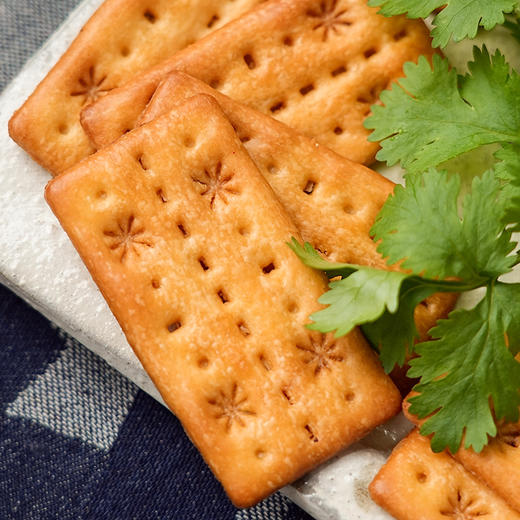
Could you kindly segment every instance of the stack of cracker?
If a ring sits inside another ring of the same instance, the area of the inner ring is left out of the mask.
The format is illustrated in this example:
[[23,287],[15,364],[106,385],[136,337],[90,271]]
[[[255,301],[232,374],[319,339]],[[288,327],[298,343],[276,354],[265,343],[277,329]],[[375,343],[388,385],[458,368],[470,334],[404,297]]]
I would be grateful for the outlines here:
[[[10,121],[10,135],[54,176],[138,125],[150,97],[168,97],[169,86],[162,89],[163,94],[153,96],[161,81],[173,70],[184,70],[244,103],[282,121],[355,161],[371,163],[378,145],[368,142],[363,123],[379,93],[401,75],[403,63],[433,54],[428,32],[422,22],[399,17],[387,18],[377,15],[377,9],[367,7],[365,0],[273,0],[269,2],[242,0],[225,3],[217,8],[209,0],[193,0],[188,3],[157,2],[151,7],[149,0],[107,0],[98,10],[62,58]],[[298,222],[304,237],[334,260],[384,266],[367,233],[382,202],[380,189],[374,193],[372,185],[353,179],[366,198],[373,198],[372,211],[351,218],[351,205],[339,200],[345,215],[338,221],[322,214],[330,200],[316,208],[320,215],[307,218],[307,225],[318,238],[309,236]],[[416,309],[416,321],[422,339],[439,318],[446,316],[454,302],[454,295],[436,295]],[[332,199],[345,198],[349,191],[341,177],[331,181]],[[301,190],[309,190],[319,173],[317,167]],[[364,244],[349,239],[350,233],[364,236]],[[107,30],[117,17],[119,31]],[[341,169],[352,170],[352,163],[346,163]],[[300,166],[293,162],[293,172]],[[221,29],[213,30],[228,21]]]
[[[462,447],[453,455],[447,451],[443,453],[432,453],[428,438],[420,435],[417,428],[397,447],[386,465],[375,478],[370,487],[371,497],[399,520],[450,518],[479,518],[520,520],[520,500],[518,494],[520,487],[520,422],[510,423],[500,422],[497,434],[480,453]],[[425,421],[410,413],[409,397],[417,394],[412,393],[404,402],[403,408],[406,417],[418,427]]]
[[135,126],[137,120],[159,84],[171,71],[178,70],[197,78],[230,97],[277,119],[306,135],[312,137],[345,157],[360,163],[371,163],[379,146],[367,140],[369,133],[363,126],[363,122],[370,112],[370,106],[378,100],[379,93],[388,87],[392,81],[401,76],[403,63],[416,60],[420,54],[431,57],[433,53],[428,32],[422,22],[401,17],[387,18],[377,14],[377,9],[367,7],[367,0],[272,0],[261,5],[133,79],[120,88],[114,89],[96,103],[84,108],[81,121],[93,143],[101,148]]
[[[520,421],[516,423],[509,423],[502,421],[497,424],[497,435],[491,439],[481,452],[477,453],[471,449],[461,448],[452,456],[469,471],[475,475],[520,513],[520,498],[517,493],[520,488]],[[410,398],[418,394],[412,392],[403,403],[403,410],[406,417],[418,427],[422,425],[426,419],[421,419],[410,413]]]
[[[309,241],[331,260],[385,267],[368,232],[393,185],[374,172],[345,158],[371,163],[378,146],[368,142],[363,123],[379,93],[401,74],[404,62],[432,52],[427,31],[420,21],[381,17],[362,0],[237,0],[216,6],[210,0],[193,0],[189,3],[106,0],[63,57],[9,123],[12,137],[57,178],[50,182],[45,195],[116,316],[131,345],[164,398],[237,506],[250,506],[355,441],[400,410],[400,396],[358,330],[341,339],[308,331],[305,326],[327,284],[321,275],[302,265],[285,244],[293,237]],[[417,308],[415,321],[423,334],[452,307],[452,296],[436,296]]]
[[341,339],[309,332],[303,326],[326,285],[321,275],[304,266],[285,244],[299,233],[242,146],[233,129],[212,97],[196,96],[177,109],[134,131],[50,183],[45,196],[83,259],[147,372],[236,505],[249,506],[308,471],[398,412],[401,397],[358,330]]
[[[520,520],[520,511],[515,510],[515,500],[517,505],[517,497],[508,501],[512,497],[501,495],[487,485],[486,481],[481,480],[482,474],[474,474],[459,463],[447,453],[435,453],[431,451],[429,439],[420,435],[417,428],[397,446],[387,462],[370,485],[370,494],[375,501],[398,520],[481,520]],[[502,468],[501,479],[503,483],[510,477]],[[518,495],[518,481],[517,481],[514,495]],[[486,457],[483,451],[482,458]]]
[[113,89],[123,85],[135,75],[164,60],[176,52],[259,4],[261,0],[236,0],[216,3],[212,0],[191,0],[187,2],[174,2],[166,0],[106,0],[83,28],[66,52],[11,120],[9,126],[10,136],[39,163],[54,175],[58,174],[94,152],[96,148],[92,145],[80,124],[80,111]]

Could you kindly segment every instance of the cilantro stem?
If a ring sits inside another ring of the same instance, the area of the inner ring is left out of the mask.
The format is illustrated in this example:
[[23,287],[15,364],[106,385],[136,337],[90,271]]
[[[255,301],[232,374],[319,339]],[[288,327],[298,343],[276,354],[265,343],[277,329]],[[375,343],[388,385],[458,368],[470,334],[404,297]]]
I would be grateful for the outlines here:
[[473,290],[486,285],[487,279],[479,279],[472,282],[457,281],[439,280],[424,278],[416,276],[413,276],[409,278],[424,287],[430,287],[439,292],[465,292]]

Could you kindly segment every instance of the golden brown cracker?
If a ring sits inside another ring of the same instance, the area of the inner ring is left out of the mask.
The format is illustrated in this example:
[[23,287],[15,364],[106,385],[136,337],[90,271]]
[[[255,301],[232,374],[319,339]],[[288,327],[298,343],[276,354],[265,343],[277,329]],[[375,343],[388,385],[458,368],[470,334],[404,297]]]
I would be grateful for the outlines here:
[[208,0],[175,1],[170,0],[106,0],[90,19],[68,49],[26,102],[15,114],[10,122],[10,133],[13,139],[29,153],[33,158],[52,173],[57,174],[94,151],[79,122],[79,113],[82,108],[111,90],[125,83],[134,75],[159,62],[258,4],[260,0],[231,0],[219,2]]
[[[482,452],[477,453],[472,449],[460,449],[453,456],[469,470],[509,503],[511,507],[520,512],[520,499],[518,491],[520,487],[520,421],[513,423],[507,423],[501,420],[497,426],[498,432],[496,437],[489,440],[489,444],[483,448]],[[409,412],[410,404],[407,398],[403,404],[403,409],[407,418],[419,426],[424,422]],[[409,397],[418,394],[413,392]]]
[[127,130],[134,127],[137,119],[165,75],[174,70],[180,70],[200,79],[225,94],[279,120],[309,136],[355,162],[370,163],[373,159],[379,145],[367,141],[368,131],[363,126],[363,122],[381,91],[402,74],[402,66],[407,61],[414,61],[422,54],[432,56],[429,33],[423,22],[399,17],[387,18],[377,14],[377,9],[368,7],[366,0],[278,0],[265,3],[137,77],[84,110],[82,114],[82,122],[92,140],[100,147],[112,142]]
[[191,96],[202,93],[210,95],[216,99],[257,167],[269,183],[304,239],[316,247],[332,261],[353,263],[382,267],[387,266],[378,252],[369,232],[376,216],[395,185],[369,168],[347,160],[314,141],[294,131],[285,125],[216,91],[201,81],[182,73],[174,72],[163,82],[137,124],[146,123],[178,106]]
[[316,298],[326,289],[323,277],[303,265],[285,243],[298,232],[250,159],[213,98],[200,96],[190,99],[183,107],[134,131],[50,183],[45,196],[95,279],[131,344],[165,400],[237,505],[248,506],[309,470],[396,413],[401,399],[398,393],[358,331],[340,339],[310,332],[303,327],[310,312],[316,310]]
[[[246,149],[260,171],[271,186],[303,237],[332,261],[343,262],[387,268],[370,236],[370,229],[379,211],[393,188],[393,184],[372,170],[341,157],[327,148],[289,128],[285,125],[216,91],[204,83],[182,73],[174,72],[162,82],[148,106],[139,119],[138,124],[150,121],[162,114],[168,112],[191,96],[201,93],[210,94],[216,99],[238,134]],[[435,294],[416,308],[415,317],[418,330],[422,339],[427,338],[427,332],[435,323],[437,319],[446,318],[456,300],[456,294]]]
[[480,453],[476,453],[472,450],[461,449],[455,454],[455,458],[469,470],[476,475],[498,494],[504,498],[513,508],[520,512],[520,421],[516,423],[507,423],[501,422],[498,426],[498,433]]
[[385,465],[374,479],[369,488],[372,498],[398,520],[440,520],[455,519],[520,520],[520,514],[511,509],[508,504],[446,453],[432,453],[428,439],[420,435],[415,429],[411,434],[398,445]]

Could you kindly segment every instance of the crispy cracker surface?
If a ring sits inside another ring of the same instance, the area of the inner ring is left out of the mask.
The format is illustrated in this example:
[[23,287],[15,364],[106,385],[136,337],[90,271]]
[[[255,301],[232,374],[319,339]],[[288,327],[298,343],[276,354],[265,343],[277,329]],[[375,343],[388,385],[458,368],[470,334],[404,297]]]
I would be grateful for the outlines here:
[[479,519],[494,520],[520,520],[520,515],[483,483],[472,475],[446,453],[432,453],[429,441],[415,430],[399,444],[369,487],[372,498],[398,520],[475,520]]
[[[497,425],[498,431],[496,438],[490,439],[489,444],[478,454],[474,450],[461,448],[454,456],[465,468],[473,473],[510,504],[516,510],[520,512],[520,421],[516,423],[506,423],[502,421]],[[403,407],[406,417],[419,426],[424,422],[409,412],[410,405],[408,399],[404,403]],[[413,393],[409,396],[418,394]]]
[[57,174],[94,151],[79,122],[79,116],[81,109],[113,89],[123,84],[136,74],[159,62],[258,4],[260,0],[232,0],[217,2],[210,0],[106,0],[91,18],[59,61],[26,102],[15,114],[10,122],[10,134],[33,158],[52,173]]
[[163,81],[137,124],[146,123],[182,104],[188,98],[201,93],[208,94],[216,99],[257,167],[269,184],[297,227],[304,240],[309,241],[331,260],[383,267],[386,265],[369,234],[370,228],[386,199],[393,189],[394,184],[372,170],[344,158],[268,116],[261,113],[220,93],[201,81],[182,73],[174,72]]
[[[150,121],[174,108],[191,96],[202,93],[210,94],[216,99],[235,129],[249,154],[264,177],[269,183],[303,237],[332,261],[345,262],[383,268],[388,268],[370,236],[370,229],[379,211],[393,188],[393,184],[372,170],[343,158],[318,143],[294,131],[285,125],[216,91],[204,83],[183,73],[173,72],[162,82],[148,106],[139,119],[138,124]],[[416,308],[415,317],[418,330],[423,339],[427,338],[427,332],[438,319],[446,318],[456,300],[456,294],[435,294]]]
[[374,159],[378,144],[367,142],[368,131],[363,126],[363,122],[381,91],[402,74],[404,62],[417,60],[419,54],[432,55],[429,32],[422,22],[401,17],[387,18],[377,14],[377,9],[368,7],[365,0],[276,0],[263,4],[131,81],[84,110],[82,114],[82,122],[92,140],[100,147],[107,145],[136,124],[136,120],[164,76],[174,70],[180,70],[200,79],[223,93],[279,120],[322,143],[355,162],[368,163]]
[[95,279],[140,360],[163,396],[237,506],[250,505],[309,470],[397,412],[401,398],[358,331],[340,339],[313,333],[303,328],[309,313],[316,309],[316,299],[325,289],[323,277],[302,265],[285,243],[298,232],[250,159],[213,98],[200,96],[192,98],[181,108],[134,131],[50,183],[45,196]]
[[455,456],[465,467],[479,477],[491,488],[500,495],[515,509],[520,513],[520,421],[516,423],[499,423],[497,437],[490,440],[489,445],[485,447],[481,453],[476,453],[472,450],[460,449]]

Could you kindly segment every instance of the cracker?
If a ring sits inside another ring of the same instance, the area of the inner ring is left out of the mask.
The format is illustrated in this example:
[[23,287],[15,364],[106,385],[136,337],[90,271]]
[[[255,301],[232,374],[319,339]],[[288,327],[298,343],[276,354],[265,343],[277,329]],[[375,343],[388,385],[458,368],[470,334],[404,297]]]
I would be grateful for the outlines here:
[[[378,213],[394,185],[376,172],[341,157],[315,141],[295,132],[285,125],[216,91],[204,83],[182,73],[174,72],[164,80],[138,121],[141,124],[169,111],[190,96],[201,93],[210,94],[216,99],[235,129],[249,154],[298,228],[303,238],[317,248],[330,260],[371,266],[381,268],[388,268],[370,236],[370,229]],[[416,322],[421,338],[426,339],[428,331],[438,319],[445,318],[453,307],[456,297],[454,293],[435,294],[417,308],[415,314]]]
[[[494,438],[490,439],[489,444],[479,453],[473,452],[475,450],[460,448],[454,456],[468,470],[477,476],[499,495],[503,498],[516,510],[520,512],[520,498],[519,494],[520,484],[520,420],[516,423],[506,423],[502,421],[498,424],[498,435]],[[406,417],[417,425],[421,425],[425,420],[420,420],[409,412],[410,403],[406,400],[403,407]]]
[[202,95],[189,100],[183,107],[138,129],[51,182],[45,196],[95,279],[145,369],[237,506],[249,506],[323,461],[399,411],[400,396],[358,331],[342,339],[312,333],[303,327],[309,313],[317,309],[316,299],[325,289],[324,278],[304,266],[285,243],[298,232],[243,148],[234,131],[212,98]]
[[381,91],[402,74],[402,66],[407,61],[416,61],[420,54],[432,56],[429,33],[423,22],[399,17],[387,18],[377,14],[377,8],[368,8],[366,0],[279,0],[265,3],[131,81],[84,110],[82,114],[82,122],[92,140],[100,147],[112,142],[127,130],[131,129],[161,80],[171,71],[180,70],[200,79],[227,95],[279,120],[309,136],[355,162],[368,163],[373,160],[379,145],[367,141],[368,131],[363,126],[363,122]]
[[332,261],[358,263],[381,267],[386,265],[369,234],[370,229],[378,213],[394,186],[392,182],[366,167],[347,160],[272,118],[246,106],[216,91],[201,81],[182,73],[174,72],[162,83],[137,124],[142,124],[170,111],[193,95],[204,93],[214,97],[237,133],[256,166],[269,183],[304,239],[317,247]]
[[192,0],[185,2],[166,0],[106,0],[90,19],[66,52],[26,102],[15,114],[10,122],[10,133],[13,139],[29,153],[33,158],[52,173],[57,174],[94,151],[79,122],[80,109],[108,91],[125,83],[136,74],[155,64],[238,16],[257,4],[261,0],[231,0],[220,2],[212,0]]
[[385,465],[374,479],[369,488],[372,498],[382,507],[399,520],[444,520],[453,519],[520,520],[520,514],[511,509],[508,504],[446,453],[432,453],[429,441],[415,430],[398,445]]

